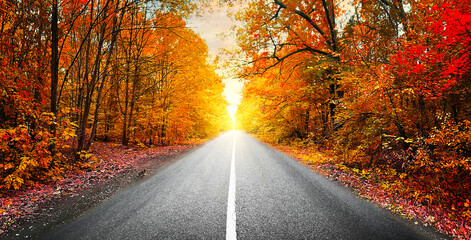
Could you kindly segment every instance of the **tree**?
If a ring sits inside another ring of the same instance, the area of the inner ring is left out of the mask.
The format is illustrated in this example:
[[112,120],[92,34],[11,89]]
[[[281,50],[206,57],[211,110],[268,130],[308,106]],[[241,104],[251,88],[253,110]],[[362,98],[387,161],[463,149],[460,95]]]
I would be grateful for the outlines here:
[[[331,0],[291,1],[277,1],[252,1],[247,8],[236,15],[237,20],[244,22],[244,26],[240,28],[237,33],[240,49],[248,59],[248,63],[241,77],[251,74],[261,74],[274,67],[283,72],[284,67],[280,66],[285,63],[296,68],[303,68],[298,71],[313,71],[313,66],[318,70],[314,74],[322,73],[326,74],[315,80],[305,80],[312,83],[308,86],[321,92],[315,94],[329,97],[322,106],[323,111],[329,115],[321,125],[328,126],[323,135],[336,129],[337,125],[335,114],[335,109],[337,105],[340,92],[339,87],[341,85],[338,73],[343,66],[341,61],[342,45],[339,37],[338,18],[346,13],[340,3]],[[302,115],[306,117],[311,110],[306,110]],[[307,136],[307,131],[299,135]],[[303,64],[306,61],[314,65]],[[319,88],[322,84],[325,88]],[[320,84],[319,80],[325,81]]]
[[47,102],[49,54],[50,41],[48,23],[48,5],[42,1],[0,1],[0,139],[0,187],[17,189],[26,184],[47,178],[54,173],[55,169],[50,169],[49,166],[52,162],[57,161],[60,157],[51,158],[49,150],[52,143],[49,130],[54,121],[48,113],[49,108],[45,107]]
[[320,56],[335,61],[341,60],[338,55],[340,47],[338,36],[336,19],[340,13],[340,10],[335,2],[331,0],[308,0],[286,1],[277,0],[267,2],[261,1],[254,1],[250,3],[248,7],[236,16],[236,19],[245,23],[244,27],[238,30],[238,35],[241,49],[246,53],[251,62],[255,64],[260,61],[269,59],[270,63],[261,70],[272,67],[296,54],[303,53],[307,53]]

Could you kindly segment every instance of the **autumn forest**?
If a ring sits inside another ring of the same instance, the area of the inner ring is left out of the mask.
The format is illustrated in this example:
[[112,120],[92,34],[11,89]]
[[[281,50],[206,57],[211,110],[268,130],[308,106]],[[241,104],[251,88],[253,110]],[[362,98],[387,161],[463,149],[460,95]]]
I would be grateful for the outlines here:
[[[307,164],[336,178],[341,178],[346,172],[351,178],[347,184],[357,186],[362,194],[400,212],[412,205],[423,210],[411,212],[413,216],[421,215],[429,222],[445,228],[450,234],[470,237],[471,207],[471,77],[471,3],[467,1],[417,0],[413,1],[392,0],[317,1],[252,1],[245,11],[234,14],[245,25],[236,30],[241,53],[246,57],[246,64],[241,73],[246,79],[242,101],[236,114],[241,128],[277,145],[289,144],[284,149]],[[442,223],[456,221],[452,228]],[[377,189],[376,194],[371,194],[371,189]]]
[[36,181],[47,180],[61,175],[61,169],[66,165],[87,163],[85,156],[93,141],[119,141],[124,145],[137,142],[149,145],[169,145],[186,138],[200,138],[213,136],[221,130],[222,125],[227,118],[226,102],[222,95],[224,86],[211,63],[207,62],[207,47],[201,38],[190,29],[185,28],[185,19],[196,6],[188,1],[148,2],[122,0],[86,1],[1,1],[1,70],[0,149],[2,158],[1,169],[1,186],[17,189]]
[[[316,171],[353,187],[363,196],[407,216],[416,217],[450,235],[464,239],[471,236],[471,2],[458,0],[285,0],[221,1],[229,6],[242,2],[244,7],[229,10],[233,19],[239,23],[227,34],[235,37],[238,47],[222,51],[237,68],[237,75],[244,83],[241,102],[235,115],[235,127],[249,133],[296,158]],[[186,24],[187,19],[211,1],[171,0],[48,0],[0,0],[0,191],[18,191],[66,178],[66,172],[93,169],[96,159],[90,151],[95,143],[107,142],[140,148],[173,146],[196,139],[208,139],[233,128],[221,76],[217,75],[218,59],[210,57],[205,41]]]

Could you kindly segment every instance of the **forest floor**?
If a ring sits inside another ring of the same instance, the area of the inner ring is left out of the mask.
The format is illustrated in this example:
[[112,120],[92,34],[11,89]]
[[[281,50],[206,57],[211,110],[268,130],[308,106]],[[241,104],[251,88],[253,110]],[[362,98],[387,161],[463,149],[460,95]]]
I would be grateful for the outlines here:
[[181,155],[203,142],[204,141],[194,141],[173,146],[145,148],[134,146],[126,146],[116,143],[106,143],[100,142],[93,144],[90,153],[94,162],[89,168],[67,172],[65,179],[45,184],[41,184],[19,191],[6,191],[0,192],[0,239],[15,239],[36,238],[86,211],[108,198],[116,192],[130,185],[141,181],[156,171],[176,160]]
[[342,164],[337,163],[334,156],[329,155],[325,151],[299,144],[284,145],[280,144],[274,144],[262,139],[261,140],[306,165],[316,172],[347,187],[352,189],[362,197],[405,218],[414,219],[415,224],[422,224],[426,226],[432,226],[440,232],[459,240],[471,239],[471,222],[467,222],[456,209],[442,209],[431,204],[427,205],[414,200],[414,198],[398,194],[398,191],[393,191],[386,180],[381,180],[381,173],[367,173],[375,176],[372,178],[368,178],[363,175],[366,175],[357,169],[352,169]]

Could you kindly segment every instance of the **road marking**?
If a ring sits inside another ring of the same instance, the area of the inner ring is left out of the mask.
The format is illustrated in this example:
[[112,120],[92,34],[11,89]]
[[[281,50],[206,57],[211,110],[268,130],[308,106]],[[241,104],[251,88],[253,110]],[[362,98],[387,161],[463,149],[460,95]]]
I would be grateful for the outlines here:
[[232,154],[231,162],[230,177],[229,186],[227,211],[226,232],[226,240],[235,240],[237,239],[236,232],[236,219],[235,204],[236,184],[235,161],[235,155],[236,137],[236,133],[234,130],[233,134],[234,134]]

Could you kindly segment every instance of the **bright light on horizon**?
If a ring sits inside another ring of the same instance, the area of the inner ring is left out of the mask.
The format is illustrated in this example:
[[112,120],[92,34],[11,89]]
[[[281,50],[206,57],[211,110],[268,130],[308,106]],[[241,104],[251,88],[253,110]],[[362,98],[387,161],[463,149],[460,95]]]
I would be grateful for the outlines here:
[[234,124],[235,122],[235,114],[237,111],[238,106],[233,105],[229,105],[227,108],[228,111],[233,121]]
[[[223,61],[230,61],[220,50],[224,48],[233,48],[237,45],[234,37],[229,37],[227,33],[229,32],[231,27],[236,24],[234,20],[227,16],[227,10],[231,7],[226,4],[222,4],[218,1],[213,1],[213,9],[204,13],[200,17],[196,16],[189,19],[187,23],[187,26],[200,35],[205,41],[208,46],[209,54],[213,56],[217,56]],[[235,114],[242,97],[241,94],[243,83],[236,76],[234,67],[224,67],[220,66],[216,71],[222,78],[225,85],[224,94],[229,105],[227,109],[235,125]],[[237,6],[233,4],[232,8],[240,8],[242,6]]]

